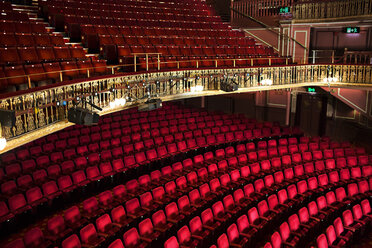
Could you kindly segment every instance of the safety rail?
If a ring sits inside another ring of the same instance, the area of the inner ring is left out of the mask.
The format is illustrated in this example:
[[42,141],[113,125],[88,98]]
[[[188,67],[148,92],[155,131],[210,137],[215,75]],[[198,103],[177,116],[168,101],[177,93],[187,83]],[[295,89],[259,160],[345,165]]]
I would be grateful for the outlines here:
[[[282,7],[288,7],[292,6],[293,0],[237,0],[232,0],[231,3],[231,8],[250,16],[256,17],[267,16],[277,16],[279,13],[279,8]],[[234,23],[234,19],[238,19],[242,17],[237,13],[231,12],[231,15],[232,23]]]
[[[292,65],[257,67],[226,68],[222,69],[215,68],[201,69],[170,70],[159,72],[141,72],[90,79],[78,82],[67,82],[60,85],[56,84],[51,87],[29,92],[17,92],[13,95],[7,96],[0,99],[0,108],[15,111],[16,115],[16,121],[13,127],[2,127],[2,134],[7,139],[12,139],[57,122],[66,121],[68,109],[74,106],[73,100],[83,97],[89,98],[93,103],[103,109],[103,113],[115,111],[123,108],[111,103],[118,99],[126,99],[126,107],[135,106],[146,99],[149,94],[158,96],[165,100],[206,95],[220,94],[220,83],[225,80],[237,83],[240,89],[238,92],[246,92],[252,90],[264,90],[278,88],[300,87],[304,84],[313,85],[319,83],[330,86],[334,84],[349,85],[359,85],[372,86],[372,65],[343,65],[319,64],[317,65]],[[79,102],[77,106],[83,107],[83,103]]]
[[360,17],[365,16],[372,16],[372,0],[338,0],[336,1],[300,1],[294,4],[292,8],[293,19],[300,20],[314,20],[336,18]]
[[[41,73],[35,73],[24,75],[15,76],[9,77],[1,77],[0,81],[15,78],[24,78],[27,80],[29,89],[32,88],[31,82],[31,78],[36,76],[54,74],[59,72],[59,79],[62,83],[64,80],[63,74],[67,72],[76,72],[87,71],[87,78],[90,78],[91,72],[100,69],[105,69],[113,75],[115,74],[122,73],[123,70],[127,72],[131,70],[135,72],[140,71],[153,71],[155,70],[160,71],[165,68],[169,68],[171,64],[177,64],[174,68],[181,69],[181,63],[190,63],[187,67],[189,69],[199,69],[201,64],[204,62],[212,62],[214,68],[218,68],[221,64],[221,63],[230,62],[232,67],[237,67],[239,63],[236,62],[246,62],[245,65],[255,66],[256,62],[264,60],[266,64],[271,65],[273,60],[281,60],[285,61],[286,66],[291,63],[291,59],[287,57],[269,57],[247,58],[232,59],[224,58],[219,59],[215,58],[211,59],[194,60],[170,61],[160,61],[160,53],[133,53],[134,58],[133,59],[134,63],[130,64],[125,64],[101,66],[85,68],[72,69],[66,70],[52,71]],[[146,58],[145,64],[137,63],[136,58],[141,56],[139,55],[144,55]],[[157,57],[157,62],[149,62],[149,56],[156,55]],[[151,70],[150,66],[155,67]]]
[[345,49],[343,57],[343,61],[346,65],[348,63],[355,64],[372,64],[372,52],[370,51],[349,51],[346,49]]
[[[243,13],[246,15],[254,17],[264,17],[268,16],[273,17],[279,16],[280,12],[279,8],[285,7],[289,7],[288,13],[292,19],[299,20],[314,20],[334,18],[342,18],[368,16],[372,15],[372,0],[328,0],[324,1],[306,0],[299,1],[287,0],[232,0],[231,3],[231,8]],[[231,23],[239,23],[239,19],[243,17],[236,12],[232,11],[231,14]]]

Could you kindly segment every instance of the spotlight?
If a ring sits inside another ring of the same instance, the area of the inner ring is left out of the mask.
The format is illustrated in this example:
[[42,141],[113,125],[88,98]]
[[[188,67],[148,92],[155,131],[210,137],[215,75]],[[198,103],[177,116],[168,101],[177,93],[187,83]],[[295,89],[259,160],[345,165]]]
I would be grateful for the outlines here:
[[112,102],[110,102],[110,107],[113,108],[123,106],[125,106],[126,102],[126,99],[122,98],[117,98],[119,99],[116,99]]
[[80,101],[80,97],[78,95],[76,98],[76,101]]
[[327,83],[328,82],[329,83],[333,82],[337,82],[338,81],[337,77],[327,77],[329,78],[324,78],[323,81]]
[[161,99],[150,99],[143,104],[138,106],[138,111],[148,111],[160,108],[162,107],[162,103]]
[[202,85],[198,85],[194,87],[190,87],[190,91],[193,92],[202,92],[204,88]]
[[237,91],[238,89],[238,84],[237,84],[234,82],[229,82],[223,81],[222,83],[221,81],[220,88],[221,90],[226,92],[230,92]]
[[210,75],[211,80],[213,77],[213,75]]
[[0,151],[4,150],[6,146],[7,142],[5,138],[1,137],[0,140]]
[[117,90],[114,88],[112,88],[111,91],[114,92]]
[[264,79],[262,80],[261,81],[261,85],[264,86],[271,86],[273,83],[271,79]]
[[200,76],[197,76],[196,79],[199,80],[200,78]]
[[96,96],[98,96],[98,93],[96,92],[93,94]]

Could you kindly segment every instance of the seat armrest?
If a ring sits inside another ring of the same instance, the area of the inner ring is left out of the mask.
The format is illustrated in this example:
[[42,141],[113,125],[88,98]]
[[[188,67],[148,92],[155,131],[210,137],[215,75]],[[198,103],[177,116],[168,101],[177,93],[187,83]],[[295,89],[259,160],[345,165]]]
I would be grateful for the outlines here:
[[260,216],[260,218],[266,221],[269,221],[269,218],[262,216]]
[[232,247],[241,248],[242,246],[238,244],[232,243],[230,243],[230,247]]
[[98,232],[98,234],[97,232],[98,236],[104,237],[105,239],[111,235],[104,233],[102,233]]
[[296,246],[292,244],[285,241],[282,241],[282,245],[283,244],[287,246],[294,247]]
[[214,228],[209,226],[203,225],[204,228],[209,230],[212,231],[214,230]]
[[304,227],[308,229],[311,229],[311,226],[306,224],[301,224],[300,226]]
[[344,229],[354,232],[356,231],[356,229],[352,227],[344,226]]
[[322,221],[318,218],[310,216],[312,217],[309,218],[318,222]]
[[148,243],[151,243],[153,241],[151,239],[143,237],[144,236],[140,236],[140,239]]
[[204,238],[204,237],[197,235],[192,235],[191,234],[192,238],[200,240],[203,240]]

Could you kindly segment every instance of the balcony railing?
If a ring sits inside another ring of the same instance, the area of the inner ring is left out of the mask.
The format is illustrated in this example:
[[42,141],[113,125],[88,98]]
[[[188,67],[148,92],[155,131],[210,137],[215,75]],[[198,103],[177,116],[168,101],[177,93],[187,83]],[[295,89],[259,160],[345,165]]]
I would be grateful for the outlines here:
[[[280,8],[289,7],[289,13],[285,14],[281,14],[280,19],[286,19],[290,18],[298,20],[314,20],[336,18],[341,18],[371,16],[372,14],[372,0],[327,0],[323,1],[309,0],[299,0],[295,4],[293,0],[231,0],[231,8],[252,17],[270,17],[275,18],[280,15]],[[237,24],[241,23],[241,20],[245,20],[242,16],[237,13],[232,11],[231,16],[232,23]]]
[[[243,13],[246,15],[254,17],[269,16],[276,16],[280,14],[279,12],[279,8],[282,7],[289,7],[293,4],[293,0],[236,0],[231,2],[231,8],[238,10],[238,11]],[[236,13],[232,13],[232,19],[238,19],[243,17]]]
[[336,18],[340,18],[368,16],[372,15],[372,0],[340,0],[336,1],[332,0],[326,1],[302,1],[297,3],[293,5],[292,9],[293,19],[302,20],[314,20]]
[[[15,111],[16,115],[16,124],[12,127],[2,127],[3,136],[9,140],[57,122],[66,121],[68,109],[73,107],[73,100],[83,97],[88,98],[96,105],[102,108],[104,113],[119,110],[117,107],[113,107],[111,103],[118,99],[127,98],[127,106],[138,103],[146,99],[147,94],[160,96],[165,100],[206,95],[221,94],[220,83],[223,79],[233,81],[239,85],[239,92],[245,92],[255,90],[272,89],[276,87],[295,87],[300,86],[304,83],[311,84],[320,83],[320,85],[343,84],[354,85],[359,84],[372,86],[372,65],[333,65],[305,65],[254,67],[221,69],[173,70],[161,72],[141,72],[124,75],[113,75],[109,77],[94,79],[87,79],[81,82],[67,83],[48,88],[22,94],[16,94],[0,99],[0,108]],[[203,92],[193,92],[202,89]],[[66,105],[60,104],[66,101]],[[83,103],[77,105],[82,107]]]
[[343,57],[343,60],[344,64],[367,64],[372,65],[372,51],[349,51],[345,50]]

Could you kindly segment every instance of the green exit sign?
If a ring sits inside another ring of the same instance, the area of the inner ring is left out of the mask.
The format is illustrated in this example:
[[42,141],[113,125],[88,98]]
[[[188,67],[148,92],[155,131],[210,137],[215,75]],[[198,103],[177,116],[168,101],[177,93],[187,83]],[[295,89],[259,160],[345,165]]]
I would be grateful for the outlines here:
[[316,93],[316,92],[315,88],[309,87],[308,90],[309,93]]
[[290,12],[290,7],[280,7],[279,9],[279,13],[282,14],[286,14]]
[[348,28],[344,28],[344,32],[347,33],[351,34],[352,33],[360,33],[360,28],[358,27],[346,27]]

